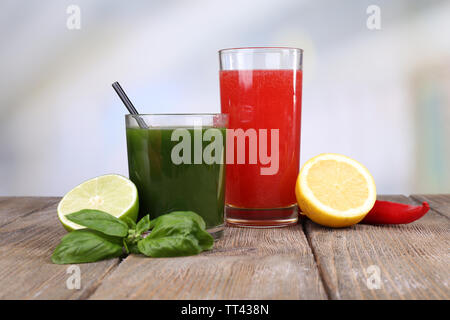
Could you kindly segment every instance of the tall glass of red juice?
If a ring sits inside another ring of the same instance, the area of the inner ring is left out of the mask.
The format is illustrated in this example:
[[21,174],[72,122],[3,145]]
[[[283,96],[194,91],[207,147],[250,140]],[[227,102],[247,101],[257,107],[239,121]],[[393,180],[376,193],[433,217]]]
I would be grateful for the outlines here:
[[297,223],[298,213],[294,188],[299,169],[301,116],[302,80],[302,50],[296,48],[274,47],[255,47],[226,49],[219,50],[220,64],[220,92],[222,113],[229,113],[229,127],[227,131],[226,208],[226,220],[228,224],[251,227],[281,227]]

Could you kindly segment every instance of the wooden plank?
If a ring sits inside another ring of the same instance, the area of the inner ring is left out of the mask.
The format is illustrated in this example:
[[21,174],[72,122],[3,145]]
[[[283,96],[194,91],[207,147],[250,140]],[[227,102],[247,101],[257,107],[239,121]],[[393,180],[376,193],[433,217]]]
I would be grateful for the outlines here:
[[[118,258],[97,263],[79,265],[81,278],[81,288],[73,290],[67,288],[66,281],[72,274],[67,272],[68,265],[56,265],[51,263],[50,256],[62,237],[66,232],[60,224],[56,212],[57,202],[49,207],[36,211],[29,207],[33,212],[0,227],[0,299],[71,299],[84,298],[90,295],[105,276],[117,266]],[[38,207],[45,203],[38,199]]]
[[166,258],[153,259],[134,255],[127,257],[109,277],[105,279],[90,299],[327,299],[315,262],[300,224],[293,227],[277,229],[226,228],[224,237],[217,242],[213,250],[194,257]]
[[7,224],[19,218],[40,210],[44,209],[58,202],[61,199],[58,197],[0,197],[0,226]]
[[430,205],[432,209],[441,214],[449,218],[450,218],[450,194],[440,194],[426,195],[422,195],[416,194],[418,195],[411,195],[411,198],[418,201],[419,202],[427,201]]
[[[329,297],[333,299],[450,299],[450,293],[449,283],[450,277],[450,227],[449,220],[436,212],[430,211],[427,215],[418,221],[407,225],[389,226],[375,226],[359,224],[349,228],[339,229],[333,229],[322,227],[310,221],[306,221],[306,233],[312,246]],[[380,289],[368,289],[367,280],[375,277],[374,271],[378,267],[380,271]],[[381,199],[409,203],[414,203],[412,199],[402,196],[388,196]],[[367,269],[371,266],[377,266],[372,269]]]

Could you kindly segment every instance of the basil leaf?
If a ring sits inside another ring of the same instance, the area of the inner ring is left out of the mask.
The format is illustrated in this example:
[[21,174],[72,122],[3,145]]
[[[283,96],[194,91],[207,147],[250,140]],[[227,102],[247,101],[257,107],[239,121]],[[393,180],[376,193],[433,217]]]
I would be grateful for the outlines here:
[[123,237],[127,236],[128,230],[128,224],[122,221],[108,213],[98,210],[90,209],[84,209],[67,215],[66,216],[67,219],[78,224],[103,233],[108,235],[115,236]]
[[143,239],[142,236],[138,235],[135,234],[134,230],[129,230],[129,235],[125,238],[123,238],[123,244],[127,253],[140,253],[138,249],[137,248],[137,244],[139,240]]
[[132,218],[127,217],[123,217],[122,220],[127,224],[129,229],[136,229],[136,222],[131,219]]
[[159,221],[156,222],[155,226],[152,231],[148,237],[153,238],[163,237],[179,235],[180,236],[184,236],[193,235],[198,241],[203,250],[208,250],[212,248],[214,243],[214,238],[199,225],[198,220],[194,215],[198,216],[203,221],[201,217],[196,214],[192,212],[195,215],[187,214],[188,215],[181,214],[177,214],[173,215],[172,213],[164,215],[159,217]]
[[139,254],[141,253],[139,249],[138,248],[138,242],[136,242],[131,244],[130,244],[128,248],[129,249],[129,253],[135,254]]
[[136,229],[136,233],[137,235],[141,235],[144,232],[149,230],[150,226],[150,220],[149,215],[146,215],[138,222],[135,229]]
[[197,222],[190,218],[182,217],[177,217],[166,214],[167,215],[160,216],[150,234],[147,238],[157,238],[175,236],[189,236],[194,228],[201,229]]
[[122,240],[124,249],[127,254],[128,254],[130,253],[129,246],[126,239],[124,237]]
[[89,229],[83,229],[79,230],[75,230],[65,235],[62,239],[60,243],[55,249],[51,258],[53,263],[58,264],[85,263],[98,261],[111,258],[118,257],[123,253],[121,238],[108,236],[97,231]]
[[210,250],[215,242],[211,235],[207,232],[199,225],[198,220],[193,214],[175,214],[170,213],[157,218],[152,231],[150,235],[138,242],[138,248],[140,252],[148,256],[157,257],[184,256],[197,254],[204,250]]
[[192,219],[196,221],[203,230],[207,229],[206,228],[206,225],[204,220],[201,216],[196,213],[192,211],[175,211],[161,216],[151,221],[150,228],[152,230],[158,221],[158,219],[164,219],[163,217],[169,216],[174,217],[178,217],[182,218],[184,217]]
[[203,250],[199,245],[197,240],[192,236],[176,236],[172,237],[159,238],[153,239],[148,237],[138,242],[138,248],[141,253],[147,256],[156,257],[166,257],[185,256],[194,255],[199,253]]
[[196,232],[194,234],[198,241],[200,246],[201,246],[202,250],[209,250],[213,248],[214,242],[214,238],[209,233],[204,230],[200,229],[201,230],[196,230]]
[[137,244],[139,239],[132,239],[124,238],[123,240],[123,244],[127,254],[133,253],[135,254],[139,254],[140,252]]

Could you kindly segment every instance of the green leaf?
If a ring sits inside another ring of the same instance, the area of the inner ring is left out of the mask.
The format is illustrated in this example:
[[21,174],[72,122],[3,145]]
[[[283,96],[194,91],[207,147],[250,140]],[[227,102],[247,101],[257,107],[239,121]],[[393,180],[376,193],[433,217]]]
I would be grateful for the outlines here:
[[67,219],[78,224],[103,233],[108,235],[115,236],[123,237],[127,236],[128,232],[128,225],[123,221],[105,212],[99,210],[89,209],[84,209],[67,215],[66,216]]
[[207,232],[206,232],[198,222],[198,217],[203,220],[200,216],[192,212],[185,214],[179,214],[178,212],[175,214],[168,214],[158,217],[154,227],[148,238],[157,238],[175,236],[186,236],[191,235],[195,237],[198,241],[203,250],[208,250],[212,248],[214,243],[213,237]]
[[138,242],[138,248],[140,252],[148,256],[157,257],[185,256],[197,254],[204,250],[210,250],[215,242],[212,236],[201,227],[195,215],[189,214],[174,214],[170,213],[157,218],[152,231],[149,236]]
[[153,239],[148,237],[138,242],[138,248],[141,253],[147,256],[156,257],[166,257],[185,256],[194,255],[199,253],[203,250],[199,245],[197,240],[192,236],[176,236],[172,237],[159,238]]
[[60,243],[55,249],[51,258],[53,263],[58,264],[84,263],[97,261],[117,257],[123,254],[122,243],[122,239],[118,237],[112,237],[91,229],[82,229],[70,232],[63,237]]
[[137,235],[141,235],[144,232],[148,231],[150,227],[150,220],[149,215],[146,215],[138,222],[135,229],[136,229],[136,233]]
[[126,217],[122,217],[123,221],[127,224],[129,229],[136,229],[136,222],[131,219],[132,218]]
[[150,228],[152,230],[160,218],[165,219],[162,217],[168,216],[175,217],[179,217],[184,218],[182,217],[190,218],[196,221],[203,230],[207,229],[206,228],[206,225],[204,220],[201,216],[196,213],[192,211],[175,211],[161,216],[151,221]]
[[214,238],[209,233],[204,230],[201,229],[195,232],[195,237],[196,237],[198,241],[200,246],[201,246],[202,250],[209,250],[213,248],[214,244]]
[[127,254],[129,254],[130,253],[129,246],[127,242],[127,239],[125,238],[122,239],[124,249]]
[[139,254],[140,252],[138,248],[138,241],[142,239],[143,238],[139,237],[135,239],[123,238],[123,245],[125,249],[127,254],[133,253],[135,254]]
[[123,242],[125,249],[128,254],[131,253],[140,253],[138,249],[137,248],[137,244],[139,240],[143,239],[141,235],[137,235],[134,230],[129,230],[129,233],[127,237],[125,238],[123,238]]
[[196,221],[190,218],[184,217],[177,217],[170,214],[166,214],[158,218],[152,231],[148,237],[151,238],[157,238],[173,236],[186,236],[190,234],[194,228],[200,229],[200,227]]

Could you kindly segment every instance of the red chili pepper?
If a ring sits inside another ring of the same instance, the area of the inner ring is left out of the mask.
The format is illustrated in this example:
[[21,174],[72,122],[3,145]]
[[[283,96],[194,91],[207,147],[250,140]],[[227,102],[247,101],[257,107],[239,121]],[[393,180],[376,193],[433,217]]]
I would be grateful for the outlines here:
[[428,202],[423,202],[423,204],[417,206],[391,202],[387,201],[381,201],[377,200],[374,206],[371,210],[365,217],[362,221],[362,223],[371,224],[405,224],[410,223],[417,220],[423,216],[428,212],[430,208]]

